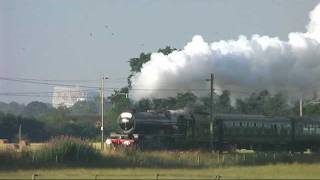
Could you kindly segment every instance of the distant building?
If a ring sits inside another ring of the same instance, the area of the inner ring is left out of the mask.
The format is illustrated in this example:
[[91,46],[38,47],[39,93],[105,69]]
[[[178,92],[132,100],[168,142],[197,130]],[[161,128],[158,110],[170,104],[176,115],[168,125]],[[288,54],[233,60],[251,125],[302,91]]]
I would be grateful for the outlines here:
[[52,106],[56,108],[61,107],[59,106],[72,107],[76,102],[80,101],[84,101],[87,100],[87,93],[80,88],[78,87],[54,87],[53,95],[52,100]]

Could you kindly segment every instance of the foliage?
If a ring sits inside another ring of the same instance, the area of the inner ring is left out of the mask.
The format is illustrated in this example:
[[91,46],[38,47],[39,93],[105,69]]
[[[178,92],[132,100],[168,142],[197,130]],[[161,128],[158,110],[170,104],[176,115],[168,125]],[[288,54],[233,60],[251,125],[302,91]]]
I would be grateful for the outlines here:
[[12,114],[5,114],[0,115],[0,137],[5,139],[9,139],[11,141],[15,140],[15,136],[16,137],[18,133],[19,126],[21,123],[22,131],[22,135],[34,141],[40,141],[45,140],[48,136],[47,132],[45,131],[45,127],[44,123],[40,122],[33,118],[22,117],[20,116],[16,116]]
[[247,114],[262,114],[272,116],[287,116],[291,114],[292,112],[290,114],[290,106],[289,106],[287,97],[283,94],[282,93],[278,93],[274,95],[272,95],[266,90],[265,90],[258,93],[252,93],[248,98],[242,99],[237,99],[236,102],[236,108],[237,112]]
[[95,97],[93,100],[89,101],[90,100],[84,101],[79,101],[74,104],[70,109],[70,114],[76,115],[91,114],[97,114],[99,113],[100,103],[100,99],[99,97]]
[[51,107],[50,107],[46,104],[42,102],[34,101],[26,105],[23,110],[23,115],[29,117],[41,118],[45,117],[46,114],[50,111]]
[[[129,61],[130,69],[131,74],[128,77],[128,87],[131,88],[131,79],[135,73],[139,73],[141,70],[141,69],[146,62],[150,61],[151,57],[151,53],[141,53],[139,57],[135,58],[131,58]],[[161,48],[156,52],[160,53],[164,53],[162,54],[167,55],[176,50],[175,48],[171,48],[170,46],[166,46],[166,47],[162,49]]]
[[12,102],[8,103],[0,102],[0,111],[4,113],[15,114],[13,115],[18,115],[23,113],[23,109],[26,107],[22,104],[20,104],[16,102]]
[[[129,62],[131,69],[130,71],[133,73],[135,73],[140,72],[143,65],[145,63],[149,61],[150,61],[151,53],[141,53],[139,57],[137,58],[131,58],[129,61]],[[175,48],[171,48],[170,46],[166,46],[166,47],[162,49],[161,48],[156,52],[160,53],[164,53],[162,54],[167,55],[176,50]]]
[[51,139],[49,142],[46,146],[36,152],[38,160],[42,162],[57,162],[55,161],[62,162],[86,162],[96,160],[100,158],[100,153],[89,144],[89,142],[82,140],[81,139],[69,136],[61,136]]
[[109,108],[106,112],[106,122],[105,127],[107,128],[106,131],[110,133],[116,131],[118,126],[117,125],[117,121],[116,121],[120,113],[124,111],[129,111],[130,109],[130,102],[128,98],[128,88],[122,88],[120,91],[116,90],[115,90],[113,94],[109,97],[108,98],[111,102],[111,108]]

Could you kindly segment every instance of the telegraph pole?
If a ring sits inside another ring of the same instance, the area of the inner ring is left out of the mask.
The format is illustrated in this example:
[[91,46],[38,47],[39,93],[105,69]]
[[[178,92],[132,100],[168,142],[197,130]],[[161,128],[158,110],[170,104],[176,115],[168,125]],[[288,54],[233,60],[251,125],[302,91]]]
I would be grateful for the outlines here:
[[21,122],[20,120],[19,127],[19,148],[20,146],[20,142],[21,144],[22,137],[21,132],[22,134],[21,130],[22,132],[22,127]]
[[109,78],[103,76],[101,80],[101,150],[104,150],[104,80]]
[[302,96],[299,101],[299,113],[300,111],[299,116],[302,117],[303,115],[303,105]]
[[213,127],[214,123],[213,112],[213,98],[214,88],[213,86],[214,74],[211,74],[210,79],[210,150],[214,149],[213,148]]

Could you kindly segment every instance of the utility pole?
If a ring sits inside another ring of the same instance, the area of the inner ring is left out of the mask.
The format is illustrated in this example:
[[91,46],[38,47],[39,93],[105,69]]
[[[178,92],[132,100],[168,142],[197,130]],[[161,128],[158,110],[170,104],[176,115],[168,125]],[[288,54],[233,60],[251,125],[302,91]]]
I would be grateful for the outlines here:
[[213,148],[213,132],[214,124],[213,109],[213,98],[214,88],[213,86],[214,74],[211,74],[210,79],[210,150],[214,149]]
[[303,106],[305,105],[314,104],[312,105],[319,104],[320,104],[320,101],[315,100],[307,101],[309,102],[306,101],[303,105],[303,101],[302,96],[299,101],[299,117],[302,117],[303,115]]
[[109,78],[103,76],[101,80],[101,150],[104,150],[104,80]]
[[300,108],[299,113],[300,111],[299,116],[302,117],[303,115],[303,105],[302,96],[299,101],[299,110]]
[[22,138],[22,134],[21,136],[22,132],[21,134],[22,128],[21,122],[20,120],[19,127],[19,148],[20,146],[21,140]]

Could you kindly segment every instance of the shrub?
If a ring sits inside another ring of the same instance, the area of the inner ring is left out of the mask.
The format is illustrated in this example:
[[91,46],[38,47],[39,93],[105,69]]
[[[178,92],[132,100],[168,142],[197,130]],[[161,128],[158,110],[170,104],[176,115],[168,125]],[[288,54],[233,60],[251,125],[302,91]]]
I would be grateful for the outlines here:
[[17,154],[15,150],[14,149],[6,148],[5,149],[1,149],[0,152],[0,162],[1,162],[0,164],[3,165],[4,165],[13,161],[17,158]]
[[72,137],[68,136],[61,136],[53,138],[49,142],[49,143],[39,150],[36,153],[39,161],[52,162],[85,162],[97,160],[101,157],[100,152],[99,152],[90,145],[88,141],[85,141],[79,138]]

